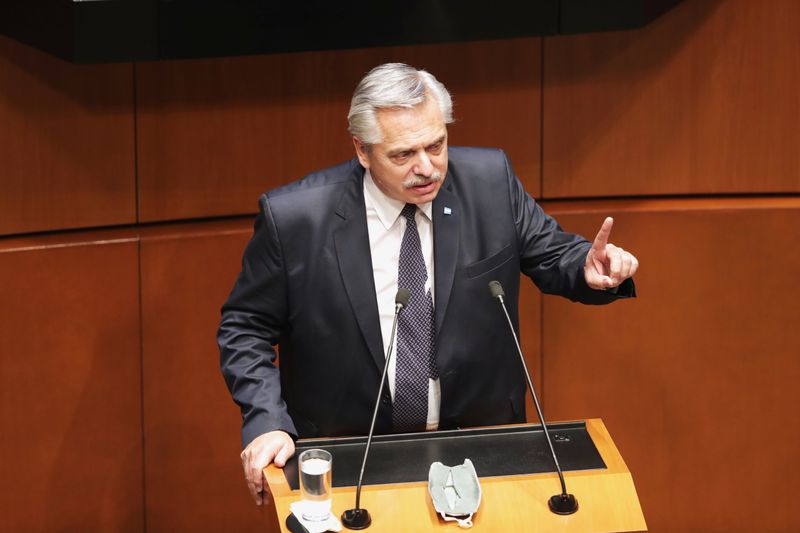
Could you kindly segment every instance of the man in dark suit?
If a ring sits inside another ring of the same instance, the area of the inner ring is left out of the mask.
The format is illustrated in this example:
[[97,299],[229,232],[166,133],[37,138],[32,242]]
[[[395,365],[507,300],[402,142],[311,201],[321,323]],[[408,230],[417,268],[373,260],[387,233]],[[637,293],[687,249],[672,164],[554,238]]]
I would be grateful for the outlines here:
[[[635,256],[607,242],[613,221],[606,219],[593,243],[561,230],[523,189],[501,150],[447,147],[447,124],[452,121],[452,104],[446,89],[430,74],[402,64],[386,64],[373,69],[356,88],[348,118],[357,158],[261,196],[254,235],[244,254],[242,271],[223,310],[218,337],[223,375],[243,417],[243,465],[250,490],[259,505],[263,498],[262,468],[272,462],[281,467],[294,452],[294,437],[366,434],[384,365],[398,285],[416,286],[398,329],[397,354],[389,364],[388,390],[381,399],[376,428],[379,433],[524,422],[525,379],[502,313],[487,289],[488,281],[499,280],[505,289],[512,320],[518,329],[519,272],[528,275],[541,290],[588,304],[601,304],[635,294],[631,278],[638,266]],[[275,343],[280,345],[280,372],[276,364]]]

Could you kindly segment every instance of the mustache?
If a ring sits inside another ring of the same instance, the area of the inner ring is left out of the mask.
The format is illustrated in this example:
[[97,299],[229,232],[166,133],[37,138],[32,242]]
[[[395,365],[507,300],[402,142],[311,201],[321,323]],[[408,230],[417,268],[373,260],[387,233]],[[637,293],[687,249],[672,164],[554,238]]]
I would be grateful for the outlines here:
[[403,181],[403,187],[407,189],[417,186],[426,185],[430,183],[442,181],[443,177],[442,173],[435,169],[430,178],[422,175],[415,175],[410,177]]

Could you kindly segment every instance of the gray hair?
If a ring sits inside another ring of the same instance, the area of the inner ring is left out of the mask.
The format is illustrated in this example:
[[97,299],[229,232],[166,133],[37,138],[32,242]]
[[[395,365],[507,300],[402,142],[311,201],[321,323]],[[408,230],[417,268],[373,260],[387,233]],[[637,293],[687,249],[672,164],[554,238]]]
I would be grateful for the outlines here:
[[440,107],[445,124],[453,123],[451,96],[443,84],[427,71],[419,70],[402,63],[387,63],[373,68],[360,82],[354,91],[348,116],[350,134],[358,138],[368,146],[381,143],[382,138],[376,114],[376,110],[395,108],[412,108],[425,102],[429,94],[433,95]]

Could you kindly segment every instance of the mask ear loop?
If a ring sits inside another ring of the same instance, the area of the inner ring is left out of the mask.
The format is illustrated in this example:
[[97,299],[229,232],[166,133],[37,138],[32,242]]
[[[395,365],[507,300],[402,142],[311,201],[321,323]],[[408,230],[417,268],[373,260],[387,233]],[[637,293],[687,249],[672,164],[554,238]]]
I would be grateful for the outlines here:
[[473,523],[471,519],[474,513],[471,513],[464,518],[459,518],[454,516],[450,516],[442,512],[440,514],[445,521],[456,521],[459,527],[466,529],[473,527]]

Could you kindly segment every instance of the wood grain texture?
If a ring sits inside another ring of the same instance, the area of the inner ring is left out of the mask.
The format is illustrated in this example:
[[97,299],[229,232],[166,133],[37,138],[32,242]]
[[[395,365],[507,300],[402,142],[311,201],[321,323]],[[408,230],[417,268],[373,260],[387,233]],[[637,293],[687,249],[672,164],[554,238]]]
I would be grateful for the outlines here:
[[230,398],[219,370],[219,357],[215,339],[220,309],[238,273],[243,248],[252,231],[252,221],[149,228],[142,233],[141,256],[144,433],[147,531],[265,531],[274,510],[254,505],[247,490],[239,457],[241,448],[239,411]]
[[245,57],[136,64],[140,221],[150,221],[249,213],[255,212],[259,193],[354,156],[345,118],[352,92],[359,79],[371,68],[386,61],[403,61],[431,71],[454,93],[457,122],[451,128],[451,143],[502,146],[509,152],[519,173],[538,194],[539,169],[540,39],[517,40]]
[[132,65],[72,65],[4,37],[0,36],[0,213],[0,235],[59,229],[126,224],[136,221],[134,160],[133,82]]
[[[547,507],[547,499],[560,489],[557,475],[553,473],[492,477],[485,477],[480,480],[482,494],[481,505],[473,518],[474,526],[470,531],[485,532],[526,531],[535,525],[536,530],[567,532],[641,531],[647,529],[631,476],[601,420],[587,420],[587,429],[608,468],[603,470],[578,471],[565,473],[566,482],[579,501],[580,508],[577,514],[562,516],[551,513]],[[431,501],[426,482],[363,486],[361,506],[369,510],[373,521],[369,531],[390,533],[412,531],[452,531],[457,525],[440,519]],[[291,502],[300,499],[299,490],[291,491],[281,469],[271,466],[265,469],[265,476],[272,490],[273,504],[279,517],[288,516]],[[355,487],[333,488],[332,509],[338,515],[354,505]],[[281,520],[282,531],[287,531]]]
[[20,249],[13,240],[5,240],[0,255],[0,277],[5,280],[0,301],[0,456],[0,528],[4,531],[90,531],[141,532],[143,524],[140,360],[137,261],[137,248],[133,234],[117,232],[114,236],[89,234],[54,236],[41,243],[28,241]]
[[796,459],[800,430],[796,409],[795,387],[800,377],[800,307],[797,303],[796,274],[800,269],[800,253],[795,245],[800,225],[800,198],[790,207],[781,199],[772,206],[741,208],[723,203],[714,209],[684,209],[655,204],[649,212],[645,201],[635,210],[622,209],[615,202],[580,213],[555,213],[566,229],[592,235],[607,213],[615,217],[612,241],[634,252],[641,261],[637,299],[599,308],[575,305],[550,297],[544,297],[543,356],[546,411],[551,418],[602,416],[634,476],[645,514],[652,532],[767,531],[797,531],[800,521],[791,506],[773,506],[775,494],[789,494],[800,480]]
[[642,30],[550,38],[545,41],[543,193],[547,198],[671,194],[781,192],[800,192],[800,98],[796,97],[800,76],[800,44],[796,29],[800,14],[800,3],[793,0],[777,0],[772,2],[687,0]]

